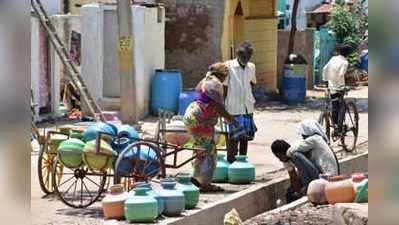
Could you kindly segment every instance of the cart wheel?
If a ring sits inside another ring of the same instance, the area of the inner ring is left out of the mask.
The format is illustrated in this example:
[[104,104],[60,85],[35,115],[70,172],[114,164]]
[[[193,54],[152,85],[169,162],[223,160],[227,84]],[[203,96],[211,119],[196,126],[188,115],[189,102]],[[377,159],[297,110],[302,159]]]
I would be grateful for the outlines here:
[[116,162],[114,172],[114,183],[117,184],[121,183],[125,186],[126,190],[130,190],[135,182],[146,181],[150,180],[155,177],[160,173],[162,165],[161,160],[161,153],[159,149],[155,144],[144,142],[136,142],[127,147],[119,156]]
[[[85,208],[91,205],[98,200],[104,190],[105,185],[107,176],[107,172],[96,172],[90,171],[87,166],[82,166],[75,169],[64,167],[64,169],[61,178],[58,183],[55,183],[55,179],[53,179],[54,183],[53,183],[55,192],[64,203],[69,206],[75,208]],[[59,163],[57,156],[54,163]],[[53,171],[53,176],[55,174]]]
[[[54,189],[53,184],[54,183],[58,184],[61,178],[63,170],[63,165],[59,163],[53,163],[55,162],[56,154],[50,153],[48,153],[45,149],[45,145],[43,145],[40,149],[39,153],[38,162],[38,172],[39,184],[42,191],[46,194],[50,194],[54,193]],[[55,171],[56,176],[53,176],[53,166],[54,164],[56,168]],[[54,182],[53,181],[55,178]]]

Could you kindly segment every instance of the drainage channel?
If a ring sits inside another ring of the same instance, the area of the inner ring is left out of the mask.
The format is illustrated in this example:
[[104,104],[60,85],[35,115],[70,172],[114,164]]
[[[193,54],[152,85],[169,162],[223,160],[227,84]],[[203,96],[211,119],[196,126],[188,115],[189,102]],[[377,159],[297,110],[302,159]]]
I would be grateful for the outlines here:
[[[234,208],[238,211],[242,220],[244,221],[260,214],[277,208],[276,202],[278,199],[285,200],[285,192],[289,185],[289,179],[284,170],[275,174],[273,179],[268,182],[254,185],[245,190],[233,194],[217,202],[208,204],[201,209],[188,213],[185,217],[168,220],[166,223],[161,224],[174,225],[186,225],[190,224],[197,225],[222,225],[225,214]],[[343,159],[340,162],[341,172],[347,174],[357,172],[368,172],[368,152],[366,152],[361,154]],[[297,202],[298,206],[306,203],[306,198],[301,200],[301,202]],[[290,206],[282,206],[286,208]]]

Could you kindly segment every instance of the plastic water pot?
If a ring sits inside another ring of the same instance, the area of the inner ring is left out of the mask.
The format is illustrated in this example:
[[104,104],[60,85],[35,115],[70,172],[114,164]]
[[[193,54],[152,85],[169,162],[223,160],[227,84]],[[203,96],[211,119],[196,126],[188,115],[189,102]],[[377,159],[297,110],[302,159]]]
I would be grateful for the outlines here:
[[[153,197],[157,200],[158,208],[158,216],[162,214],[164,210],[164,204],[163,200],[162,200],[160,195],[155,191],[153,189],[150,183],[144,182],[140,182],[135,186],[138,188],[146,188],[147,190],[147,194]],[[133,194],[134,194],[135,190],[134,190],[130,192]]]
[[178,70],[157,70],[151,84],[151,111],[154,115],[158,115],[160,110],[169,111],[177,113],[178,109],[179,101],[179,97],[182,90],[182,81],[181,72]]
[[339,203],[350,203],[354,201],[356,196],[355,188],[351,180],[347,179],[342,181],[331,182],[327,184],[325,190],[326,196],[328,203],[332,204]]
[[[165,139],[168,143],[180,146],[184,146],[190,139],[191,137],[192,136],[187,133],[189,132],[166,132],[164,137]],[[166,124],[166,129],[170,131],[174,130],[177,131],[186,131],[186,127],[183,121],[176,120],[171,122],[172,123]]]
[[158,214],[158,204],[156,200],[153,196],[147,194],[147,188],[136,188],[134,194],[135,195],[130,195],[128,199],[126,200],[124,209],[125,215],[126,220],[131,223],[137,223],[141,222],[142,223],[153,222],[157,218]]
[[215,170],[213,174],[212,182],[219,183],[224,183],[228,181],[228,173],[229,163],[226,161],[225,156],[224,154],[218,154],[217,159],[217,164]]
[[110,187],[110,194],[106,195],[102,201],[102,205],[103,211],[105,218],[110,219],[120,219],[124,218],[124,208],[125,202],[128,198],[128,193],[127,193],[123,191],[123,187],[120,185],[114,185]]
[[182,191],[185,197],[185,208],[187,209],[191,209],[195,208],[199,201],[200,192],[198,187],[191,183],[191,176],[187,174],[177,175],[177,182],[178,180],[177,189],[178,189]]
[[163,214],[167,216],[179,216],[185,208],[185,197],[182,191],[177,189],[176,188],[176,182],[168,180],[166,181],[162,181],[161,184],[163,188],[159,193],[160,196],[164,203],[165,208]]
[[117,155],[117,154],[108,143],[103,140],[101,140],[100,149],[99,153],[96,152],[96,141],[94,140],[87,143],[86,144],[83,150],[83,159],[87,166],[93,170],[104,171],[113,166],[113,160]]
[[[153,177],[157,175],[160,171],[160,167],[161,167],[160,163],[159,158],[155,150],[148,146],[141,146],[139,151],[137,146],[131,146],[126,148],[123,157],[119,164],[118,168],[118,172],[124,174],[128,174],[133,173],[136,166],[137,159],[144,161],[152,161],[151,163],[145,166],[145,174],[149,177]],[[140,164],[138,169],[141,171],[144,170],[144,164]]]
[[[98,122],[88,127],[84,133],[83,134],[83,141],[88,142],[96,139],[97,133],[100,132],[106,133],[111,135],[112,136],[116,136],[117,134],[117,130],[116,126],[110,123]],[[104,137],[107,138],[109,137]]]
[[330,183],[326,180],[322,179],[318,179],[313,181],[308,185],[307,194],[309,201],[315,204],[323,204],[327,203],[327,201],[325,193],[325,188],[328,183]]
[[132,139],[136,139],[133,141],[137,141],[138,137],[139,139],[139,134],[134,127],[133,127],[129,125],[122,125],[118,127],[118,132],[117,130],[118,137],[124,137]]
[[252,164],[247,161],[247,156],[238,155],[237,157],[236,155],[236,161],[229,166],[228,174],[229,182],[233,184],[248,184],[255,180],[255,168]]
[[61,143],[58,148],[58,155],[63,165],[69,168],[76,168],[80,167],[83,163],[82,155],[85,144],[84,142],[78,139],[71,138],[71,139],[66,140]]
[[127,138],[114,138],[111,143],[111,147],[119,154],[126,148],[131,144],[135,142],[131,139]]

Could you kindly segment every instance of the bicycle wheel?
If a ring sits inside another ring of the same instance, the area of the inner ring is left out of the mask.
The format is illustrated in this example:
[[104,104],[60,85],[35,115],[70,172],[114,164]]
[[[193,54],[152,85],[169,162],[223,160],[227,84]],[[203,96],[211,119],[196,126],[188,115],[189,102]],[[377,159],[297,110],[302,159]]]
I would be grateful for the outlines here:
[[319,117],[318,121],[321,126],[324,127],[325,132],[327,137],[330,142],[331,140],[331,132],[330,117],[328,112],[323,111],[319,116]]
[[[94,172],[89,170],[87,166],[82,166],[78,168],[69,168],[65,167],[63,172],[61,178],[57,184],[53,179],[54,183],[53,184],[55,192],[59,197],[62,202],[71,207],[76,208],[85,208],[91,205],[96,202],[104,191],[105,184],[107,179],[107,172]],[[54,163],[61,163],[57,156]],[[53,171],[53,177],[55,174]]]
[[344,150],[348,152],[352,152],[356,147],[357,140],[358,138],[359,122],[359,118],[358,111],[356,105],[351,101],[349,101],[345,103],[346,107],[345,112],[345,117],[343,123],[343,132],[341,138],[341,142]]

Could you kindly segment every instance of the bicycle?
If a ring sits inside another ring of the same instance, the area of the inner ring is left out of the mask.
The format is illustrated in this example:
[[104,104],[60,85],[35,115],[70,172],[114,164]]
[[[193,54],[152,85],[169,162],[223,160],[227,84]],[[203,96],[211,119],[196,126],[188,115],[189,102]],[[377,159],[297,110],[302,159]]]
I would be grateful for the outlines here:
[[[350,152],[355,151],[358,137],[359,125],[359,117],[358,110],[355,103],[352,99],[344,99],[344,104],[345,110],[342,127],[342,131],[340,133],[336,132],[337,124],[334,124],[332,117],[331,94],[330,90],[327,88],[325,95],[325,106],[320,115],[318,121],[325,129],[326,134],[330,141],[336,142],[336,141],[340,140],[343,148],[346,152]],[[343,92],[345,97],[348,93],[349,89],[345,88]],[[331,129],[335,130],[331,134]]]

